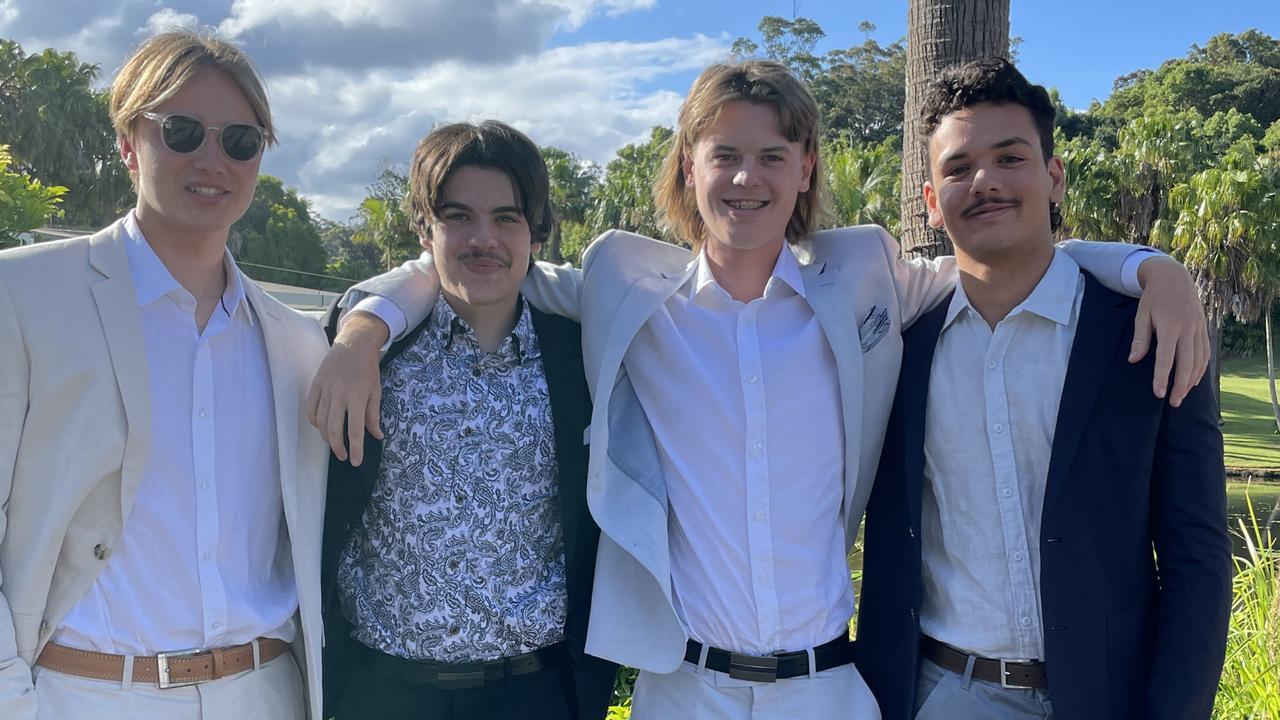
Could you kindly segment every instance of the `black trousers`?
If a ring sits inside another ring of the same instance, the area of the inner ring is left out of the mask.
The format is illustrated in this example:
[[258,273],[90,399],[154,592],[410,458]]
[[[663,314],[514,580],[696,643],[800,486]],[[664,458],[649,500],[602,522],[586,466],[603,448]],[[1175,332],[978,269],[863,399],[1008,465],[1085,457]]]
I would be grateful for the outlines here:
[[350,663],[344,678],[326,678],[326,682],[341,681],[346,685],[333,720],[512,720],[573,720],[575,704],[570,664],[566,659],[542,670],[487,683],[483,687],[460,689],[442,689],[433,685],[411,684],[358,662]]

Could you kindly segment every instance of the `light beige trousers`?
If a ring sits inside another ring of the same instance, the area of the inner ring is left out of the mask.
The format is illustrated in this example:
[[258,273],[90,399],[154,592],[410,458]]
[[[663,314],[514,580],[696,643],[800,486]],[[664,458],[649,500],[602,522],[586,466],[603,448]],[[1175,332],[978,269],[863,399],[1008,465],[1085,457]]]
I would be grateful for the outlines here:
[[291,654],[286,653],[255,670],[197,685],[160,690],[155,684],[134,683],[128,686],[120,682],[89,679],[61,673],[37,666],[34,670],[38,720],[303,720],[305,710],[304,687],[298,668]]

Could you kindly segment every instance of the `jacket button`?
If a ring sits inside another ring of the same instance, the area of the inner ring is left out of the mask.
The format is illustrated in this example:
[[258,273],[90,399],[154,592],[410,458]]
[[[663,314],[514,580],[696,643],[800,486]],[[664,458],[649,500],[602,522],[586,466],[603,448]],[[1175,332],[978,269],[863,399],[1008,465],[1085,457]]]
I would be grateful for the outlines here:
[[94,546],[93,551],[94,557],[99,560],[105,560],[109,554],[109,549],[103,544],[99,543]]
[[915,536],[914,527],[910,526],[908,528],[908,533],[909,537],[914,538]]
[[47,620],[42,620],[39,626],[38,633],[41,638],[45,635],[48,629],[48,624]]

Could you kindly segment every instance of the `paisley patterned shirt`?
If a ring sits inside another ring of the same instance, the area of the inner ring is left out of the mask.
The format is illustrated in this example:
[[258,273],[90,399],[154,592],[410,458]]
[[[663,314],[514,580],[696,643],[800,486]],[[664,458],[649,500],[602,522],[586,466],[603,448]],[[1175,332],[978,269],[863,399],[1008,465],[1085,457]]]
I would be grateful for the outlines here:
[[470,328],[440,296],[421,335],[382,371],[382,420],[385,436],[381,463],[370,502],[341,557],[338,574],[340,600],[355,639],[388,655],[455,664],[487,660],[528,652],[562,640],[566,609],[565,566],[551,407],[538,340],[522,298],[516,328],[493,353],[481,351]]

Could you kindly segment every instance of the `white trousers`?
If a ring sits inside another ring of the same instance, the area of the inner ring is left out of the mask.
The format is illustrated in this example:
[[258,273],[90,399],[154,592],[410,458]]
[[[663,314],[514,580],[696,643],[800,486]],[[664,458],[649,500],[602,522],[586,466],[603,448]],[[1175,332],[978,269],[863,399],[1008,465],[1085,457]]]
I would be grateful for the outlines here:
[[37,666],[33,671],[37,701],[37,720],[303,720],[305,707],[303,683],[297,666],[291,654],[286,653],[254,670],[202,684],[161,690],[154,684],[132,683],[127,688],[120,681],[104,681],[69,675]]
[[829,669],[808,677],[789,678],[772,683],[755,682],[730,678],[727,674],[699,668],[685,661],[677,671],[669,674],[639,673],[633,695],[632,720],[881,720],[878,704],[853,664]]

